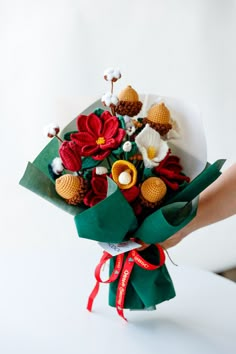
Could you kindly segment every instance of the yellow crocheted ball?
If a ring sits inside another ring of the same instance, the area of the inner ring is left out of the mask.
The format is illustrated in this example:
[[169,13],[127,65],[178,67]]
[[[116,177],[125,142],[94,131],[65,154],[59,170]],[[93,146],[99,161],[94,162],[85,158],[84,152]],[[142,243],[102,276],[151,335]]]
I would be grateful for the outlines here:
[[139,101],[139,96],[137,92],[129,85],[119,93],[118,97],[120,101],[136,102]]
[[62,198],[66,199],[70,199],[74,197],[80,190],[81,186],[81,177],[68,174],[66,174],[56,179],[55,186],[57,192]]
[[[137,171],[135,167],[131,162],[124,160],[117,160],[112,166],[112,171],[111,169],[112,177],[113,179],[120,189],[128,189],[135,185],[137,180]],[[127,174],[129,174],[131,178],[127,178]],[[120,182],[124,181],[124,184]],[[126,178],[121,178],[121,177],[125,177]],[[123,175],[126,174],[126,176]]]
[[164,103],[160,103],[153,106],[149,109],[147,117],[149,121],[153,122],[154,123],[165,124],[169,124],[171,120],[170,113],[170,112]]
[[165,184],[160,178],[156,177],[150,177],[143,182],[141,186],[141,193],[144,199],[149,202],[151,203],[155,203],[161,201],[164,197],[167,191],[167,188]]

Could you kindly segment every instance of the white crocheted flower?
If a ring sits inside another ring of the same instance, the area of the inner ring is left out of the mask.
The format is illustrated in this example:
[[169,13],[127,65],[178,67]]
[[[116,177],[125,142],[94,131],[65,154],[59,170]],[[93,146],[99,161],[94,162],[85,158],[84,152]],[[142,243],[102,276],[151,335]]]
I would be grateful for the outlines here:
[[161,139],[160,134],[149,126],[150,125],[146,124],[145,128],[139,133],[135,139],[135,141],[137,145],[139,150],[142,155],[145,167],[147,168],[151,168],[159,165],[160,162],[164,159],[168,152],[169,148],[167,142]]

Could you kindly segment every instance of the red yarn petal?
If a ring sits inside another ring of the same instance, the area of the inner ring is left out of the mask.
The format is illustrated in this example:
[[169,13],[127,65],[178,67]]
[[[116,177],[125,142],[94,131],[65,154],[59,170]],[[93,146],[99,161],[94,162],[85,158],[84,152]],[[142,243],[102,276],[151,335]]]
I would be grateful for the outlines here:
[[71,139],[72,139],[81,147],[83,147],[85,145],[93,145],[91,146],[97,145],[96,142],[96,138],[91,135],[90,133],[86,132],[77,132],[79,133],[75,133],[71,134]]
[[177,191],[179,189],[179,185],[178,183],[173,181],[169,181],[168,179],[163,176],[161,177],[162,179],[169,188],[175,191]]
[[94,195],[92,191],[89,191],[86,195],[83,200],[84,204],[89,207],[92,207],[98,203],[102,200],[105,199],[106,195],[101,197],[101,196]]
[[75,142],[71,141],[64,141],[60,147],[59,150],[59,154],[62,160],[62,162],[65,168],[71,171],[79,171],[81,167],[82,163],[81,160],[80,149],[78,145]]
[[134,186],[129,189],[122,189],[121,191],[123,194],[126,200],[130,203],[132,203],[138,196],[140,192],[140,189],[136,186]]
[[93,154],[97,154],[99,151],[99,145],[95,144],[96,145],[86,145],[81,148],[81,155],[84,156],[93,156]]
[[105,121],[106,120],[112,117],[113,117],[109,111],[105,111],[101,114],[100,118],[101,116],[101,119]]
[[98,151],[100,152],[95,155],[94,153],[92,156],[94,160],[103,160],[108,156],[109,156],[111,152],[110,150],[105,150],[107,151]]
[[106,143],[99,146],[101,150],[105,150],[110,149],[110,150],[115,148],[116,146],[117,148],[117,143],[115,139],[113,138],[109,138],[111,139],[106,140]]
[[126,133],[124,129],[120,128],[119,128],[115,137],[114,137],[116,141],[117,145],[117,147],[120,145]]
[[77,118],[77,127],[79,132],[87,132],[87,125],[86,127],[87,116],[85,115],[79,115]]
[[97,195],[103,196],[104,194],[106,197],[107,189],[107,180],[106,176],[102,177],[103,176],[98,176],[93,178],[92,177],[91,185],[94,193]]
[[87,116],[87,122],[86,120],[87,130],[90,134],[97,137],[103,136],[102,134],[103,128],[103,124],[100,118],[94,114],[92,113]]
[[106,140],[112,138],[115,134],[116,136],[117,131],[119,127],[119,123],[117,119],[112,117],[109,117],[104,123],[102,133],[101,135],[105,137]]

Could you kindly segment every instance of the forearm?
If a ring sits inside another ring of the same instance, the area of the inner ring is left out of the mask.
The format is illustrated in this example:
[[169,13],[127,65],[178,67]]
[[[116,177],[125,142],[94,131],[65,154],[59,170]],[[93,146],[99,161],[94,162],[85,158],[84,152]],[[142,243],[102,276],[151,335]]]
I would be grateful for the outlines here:
[[235,214],[236,212],[236,163],[229,168],[212,184],[204,191],[202,192],[200,196],[198,209],[196,217],[185,227],[177,233],[161,244],[163,247],[168,248],[174,246],[178,243],[185,237],[194,231],[201,228],[227,218]]

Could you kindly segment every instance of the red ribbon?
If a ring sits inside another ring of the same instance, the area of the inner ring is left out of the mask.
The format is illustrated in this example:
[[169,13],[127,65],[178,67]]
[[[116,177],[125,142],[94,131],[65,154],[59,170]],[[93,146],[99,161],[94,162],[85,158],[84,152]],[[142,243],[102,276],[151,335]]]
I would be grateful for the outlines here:
[[116,300],[116,308],[118,313],[123,319],[127,321],[128,320],[124,317],[124,313],[123,311],[124,305],[127,286],[131,275],[134,264],[135,264],[146,270],[154,270],[162,266],[165,262],[165,254],[162,247],[158,244],[154,245],[158,248],[160,257],[159,265],[154,265],[148,262],[142,257],[140,255],[137,250],[130,250],[123,265],[124,254],[119,254],[116,258],[115,266],[112,273],[108,279],[104,281],[101,279],[100,274],[102,266],[113,256],[104,251],[101,259],[95,270],[95,277],[97,281],[94,288],[91,293],[88,300],[87,309],[90,311],[92,311],[93,302],[98,293],[100,283],[109,283],[113,282],[120,276],[117,289]]

